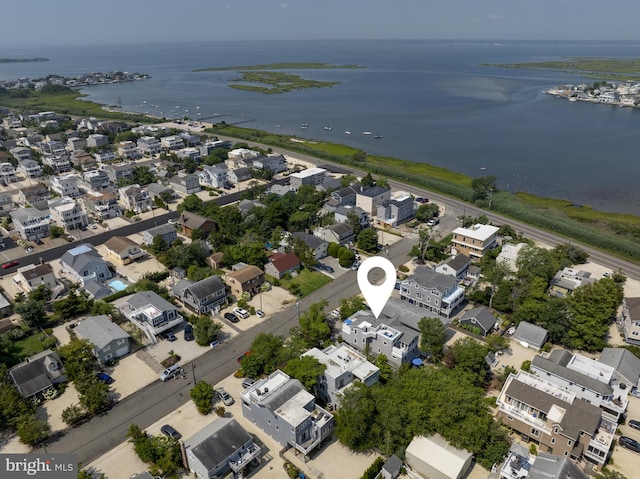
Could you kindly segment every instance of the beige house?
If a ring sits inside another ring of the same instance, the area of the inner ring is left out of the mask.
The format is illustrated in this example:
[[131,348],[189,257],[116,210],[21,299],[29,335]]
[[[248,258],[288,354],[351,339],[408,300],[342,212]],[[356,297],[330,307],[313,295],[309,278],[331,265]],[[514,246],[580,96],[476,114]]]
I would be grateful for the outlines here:
[[231,294],[238,298],[245,292],[253,295],[259,292],[261,286],[264,282],[265,274],[260,268],[252,265],[249,265],[241,269],[226,274],[224,280],[226,284],[230,287]]
[[36,289],[41,285],[43,285],[50,289],[56,288],[56,279],[51,265],[47,263],[43,263],[41,264],[32,264],[18,268],[16,277],[15,278],[22,288],[29,292],[30,292]]
[[121,265],[128,264],[148,255],[145,251],[141,249],[139,245],[126,237],[122,236],[114,236],[104,243],[107,253],[107,258]]
[[465,254],[473,261],[480,260],[486,252],[493,248],[497,245],[498,234],[499,228],[491,225],[477,224],[467,228],[456,228],[453,232],[453,237],[451,241],[451,250],[452,254]]

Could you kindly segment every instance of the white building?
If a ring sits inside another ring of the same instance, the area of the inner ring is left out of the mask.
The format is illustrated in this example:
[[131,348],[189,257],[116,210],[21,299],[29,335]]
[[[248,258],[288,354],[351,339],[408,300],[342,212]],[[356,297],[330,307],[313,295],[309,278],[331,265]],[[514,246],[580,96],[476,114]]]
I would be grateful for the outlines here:
[[57,193],[61,196],[66,196],[72,198],[78,197],[81,194],[78,188],[78,177],[71,175],[64,175],[62,176],[55,176],[51,178],[51,189]]
[[63,197],[49,202],[49,207],[51,214],[51,219],[58,225],[63,227],[67,232],[76,229],[82,228],[88,225],[88,220],[87,215],[80,204],[76,203],[76,201],[68,197]]

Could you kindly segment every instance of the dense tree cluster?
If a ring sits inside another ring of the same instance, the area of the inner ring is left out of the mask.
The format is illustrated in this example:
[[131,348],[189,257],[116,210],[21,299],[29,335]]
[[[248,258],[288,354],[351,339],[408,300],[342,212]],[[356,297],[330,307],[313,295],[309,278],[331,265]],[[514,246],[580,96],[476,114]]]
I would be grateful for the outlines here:
[[175,475],[182,467],[182,457],[179,443],[166,437],[150,435],[135,424],[131,424],[127,435],[131,443],[133,443],[136,454],[143,462],[150,464],[150,473],[155,476],[169,477]]

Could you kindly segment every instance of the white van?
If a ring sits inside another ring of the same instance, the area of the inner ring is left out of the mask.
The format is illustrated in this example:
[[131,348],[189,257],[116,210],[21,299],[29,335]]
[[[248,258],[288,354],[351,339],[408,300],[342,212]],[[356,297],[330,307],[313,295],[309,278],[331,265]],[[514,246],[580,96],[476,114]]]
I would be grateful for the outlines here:
[[163,371],[160,375],[160,380],[164,382],[179,374],[182,370],[182,369],[178,364],[174,364],[176,365],[171,366]]
[[250,316],[249,312],[242,308],[238,307],[237,307],[233,310],[235,314],[243,319],[245,319],[249,317]]

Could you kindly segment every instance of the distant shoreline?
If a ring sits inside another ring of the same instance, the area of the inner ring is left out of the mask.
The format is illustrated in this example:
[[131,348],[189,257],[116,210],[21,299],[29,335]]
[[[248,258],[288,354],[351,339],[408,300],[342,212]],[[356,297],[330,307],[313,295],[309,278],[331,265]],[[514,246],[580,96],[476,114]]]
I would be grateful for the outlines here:
[[15,58],[17,59],[9,58],[0,58],[0,63],[16,63],[37,62],[46,62],[50,61],[50,59],[42,57],[36,57],[32,58]]

